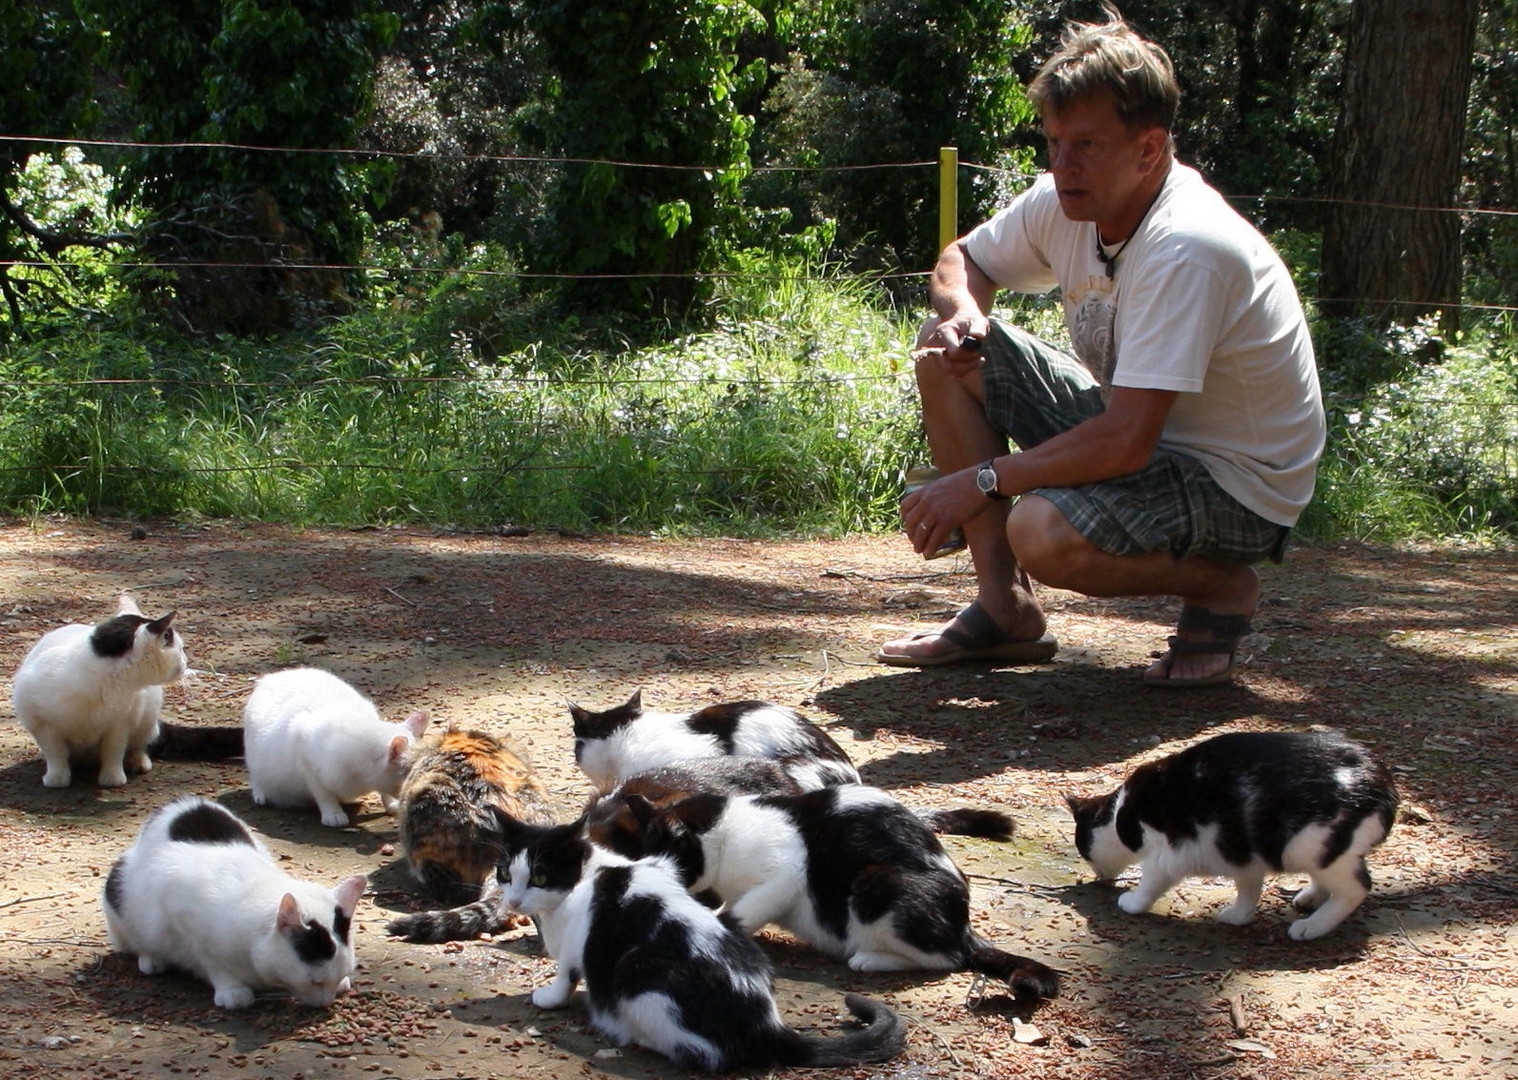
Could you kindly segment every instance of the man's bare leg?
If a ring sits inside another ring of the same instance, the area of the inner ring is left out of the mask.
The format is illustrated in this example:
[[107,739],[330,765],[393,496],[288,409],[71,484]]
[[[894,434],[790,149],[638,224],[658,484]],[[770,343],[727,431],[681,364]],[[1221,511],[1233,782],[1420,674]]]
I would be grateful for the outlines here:
[[[1092,596],[1177,596],[1185,603],[1219,615],[1252,615],[1260,599],[1260,582],[1254,567],[1202,557],[1177,559],[1165,550],[1138,556],[1115,556],[1097,549],[1073,527],[1053,503],[1033,494],[1020,500],[1007,519],[1008,544],[1016,549],[1024,567],[1042,583]],[[1180,653],[1152,665],[1145,675],[1149,680],[1201,678],[1227,670],[1229,655]],[[1179,636],[1207,638],[1187,633]]]
[[[916,369],[926,435],[937,467],[946,474],[1006,453],[1006,443],[985,418],[978,372],[959,379],[950,375],[931,359],[918,360]],[[1008,541],[1006,503],[989,501],[985,512],[962,524],[975,569],[979,604],[1013,641],[1037,641],[1046,631],[1045,616],[1035,596],[1029,575],[1019,564]],[[930,657],[954,650],[958,647],[934,634],[887,641],[880,651],[889,655]]]

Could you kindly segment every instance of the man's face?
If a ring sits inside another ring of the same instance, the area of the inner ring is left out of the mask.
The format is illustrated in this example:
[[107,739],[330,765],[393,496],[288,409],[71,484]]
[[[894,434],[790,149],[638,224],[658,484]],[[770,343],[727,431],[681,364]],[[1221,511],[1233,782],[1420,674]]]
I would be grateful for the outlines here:
[[1148,203],[1152,190],[1144,187],[1165,143],[1164,129],[1152,128],[1131,132],[1119,117],[1115,101],[1105,93],[1075,102],[1058,111],[1045,109],[1042,126],[1047,140],[1049,163],[1063,212],[1071,220],[1132,227]]

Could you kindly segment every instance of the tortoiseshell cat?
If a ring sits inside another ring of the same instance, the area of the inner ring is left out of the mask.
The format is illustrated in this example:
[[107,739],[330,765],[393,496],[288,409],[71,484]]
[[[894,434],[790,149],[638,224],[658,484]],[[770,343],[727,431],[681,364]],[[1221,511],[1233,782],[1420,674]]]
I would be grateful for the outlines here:
[[409,870],[429,896],[448,904],[467,904],[494,888],[500,844],[499,831],[492,807],[527,823],[545,825],[553,822],[548,793],[530,764],[524,749],[513,741],[479,729],[452,725],[427,735],[411,747],[408,770],[400,791],[399,842]]

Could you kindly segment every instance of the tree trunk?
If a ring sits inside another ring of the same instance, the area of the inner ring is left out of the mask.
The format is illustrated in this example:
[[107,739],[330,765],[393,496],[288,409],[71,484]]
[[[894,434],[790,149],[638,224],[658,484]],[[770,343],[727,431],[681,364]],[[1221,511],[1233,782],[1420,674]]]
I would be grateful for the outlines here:
[[1458,324],[1461,273],[1460,216],[1455,210],[1479,0],[1354,0],[1345,52],[1342,109],[1329,170],[1329,204],[1323,240],[1320,306],[1326,315],[1366,317],[1381,325],[1442,312],[1448,329]]

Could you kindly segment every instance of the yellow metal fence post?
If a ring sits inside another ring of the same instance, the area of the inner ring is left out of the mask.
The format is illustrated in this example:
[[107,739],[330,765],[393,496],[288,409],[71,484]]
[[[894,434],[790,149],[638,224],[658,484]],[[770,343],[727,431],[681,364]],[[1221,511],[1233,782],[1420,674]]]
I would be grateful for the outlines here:
[[958,237],[957,212],[957,173],[958,161],[957,146],[940,147],[939,172],[940,191],[939,210],[939,243],[941,251]]

